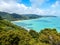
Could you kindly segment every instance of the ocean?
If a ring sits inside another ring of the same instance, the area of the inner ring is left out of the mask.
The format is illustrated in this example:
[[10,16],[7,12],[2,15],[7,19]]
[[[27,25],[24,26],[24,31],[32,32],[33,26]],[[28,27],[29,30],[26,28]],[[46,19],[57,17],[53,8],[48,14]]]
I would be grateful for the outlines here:
[[45,28],[50,28],[54,29],[52,28],[57,29],[58,32],[60,32],[60,17],[41,17],[43,18],[33,19],[28,20],[16,21],[12,21],[13,24],[23,27],[30,30],[30,29],[34,30],[38,32],[44,29]]

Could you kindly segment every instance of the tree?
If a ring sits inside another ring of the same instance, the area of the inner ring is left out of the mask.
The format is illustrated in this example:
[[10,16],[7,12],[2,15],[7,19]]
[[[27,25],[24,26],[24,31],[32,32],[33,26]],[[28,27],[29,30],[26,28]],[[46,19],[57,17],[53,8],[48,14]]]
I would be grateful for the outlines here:
[[29,33],[33,38],[37,39],[39,36],[38,32],[34,31],[35,30],[30,30]]
[[57,45],[58,42],[59,44],[60,40],[59,37],[60,39],[60,37],[57,32],[56,29],[46,29],[42,30],[39,34],[39,40],[44,43],[47,43],[53,45]]
[[3,19],[0,15],[0,20],[2,20]]

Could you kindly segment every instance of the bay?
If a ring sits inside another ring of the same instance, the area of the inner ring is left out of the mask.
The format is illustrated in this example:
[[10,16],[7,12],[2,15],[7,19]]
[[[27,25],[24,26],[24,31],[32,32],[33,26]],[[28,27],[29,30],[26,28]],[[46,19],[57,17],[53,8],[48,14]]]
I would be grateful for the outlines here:
[[16,21],[12,21],[12,23],[19,26],[24,27],[24,28],[29,30],[32,29],[38,32],[45,28],[53,28],[51,29],[56,28],[59,33],[60,31],[60,17],[43,17],[41,18],[28,20]]

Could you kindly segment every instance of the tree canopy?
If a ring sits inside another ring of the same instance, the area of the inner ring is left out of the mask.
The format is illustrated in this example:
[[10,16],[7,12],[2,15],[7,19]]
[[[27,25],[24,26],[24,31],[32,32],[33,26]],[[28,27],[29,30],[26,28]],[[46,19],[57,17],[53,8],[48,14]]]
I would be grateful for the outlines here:
[[0,20],[0,45],[60,45],[60,33],[58,33],[56,29],[54,29],[46,28],[42,30],[39,32],[37,32],[33,30],[28,31],[25,29],[21,27],[19,27],[13,24],[6,20]]

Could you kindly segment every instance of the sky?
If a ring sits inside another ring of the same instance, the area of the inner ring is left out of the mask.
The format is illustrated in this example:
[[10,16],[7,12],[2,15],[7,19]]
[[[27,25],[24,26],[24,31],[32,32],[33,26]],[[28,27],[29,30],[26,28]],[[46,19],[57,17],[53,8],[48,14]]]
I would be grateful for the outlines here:
[[60,0],[0,0],[0,11],[12,13],[23,14],[32,14],[45,15],[53,15],[60,16]]

